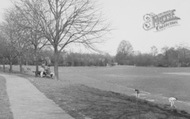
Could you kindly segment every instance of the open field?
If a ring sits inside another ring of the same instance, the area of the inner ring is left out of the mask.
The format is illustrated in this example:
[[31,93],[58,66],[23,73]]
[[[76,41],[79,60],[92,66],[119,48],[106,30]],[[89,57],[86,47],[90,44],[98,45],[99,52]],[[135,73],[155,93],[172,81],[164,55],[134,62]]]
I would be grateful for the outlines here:
[[[147,67],[143,67],[123,66],[117,66],[113,67],[60,67],[59,69],[60,75],[60,79],[63,81],[69,81],[84,84],[93,87],[101,89],[105,89],[113,91],[112,89],[115,88],[113,89],[119,88],[117,89],[126,88],[136,88],[140,90],[140,91],[144,91],[155,95],[161,97],[166,97],[165,100],[165,104],[166,102],[168,97],[177,97],[179,101],[185,101],[184,105],[189,105],[190,99],[190,68],[165,68]],[[14,67],[14,70],[18,70],[18,67]],[[34,71],[34,67],[29,66]],[[135,93],[133,90],[130,92]],[[116,91],[120,93],[120,90]],[[114,86],[118,86],[116,87],[112,87]],[[110,86],[106,85],[109,84]]]
[[[142,67],[126,67],[122,66],[120,67],[76,67],[60,68],[60,76],[63,81],[65,76],[66,77],[67,77],[71,76],[73,81],[74,80],[78,80],[85,78],[89,80],[98,80],[115,84],[126,87],[135,88],[148,92],[155,94],[162,95],[168,97],[172,97],[170,96],[176,97],[180,100],[186,101],[190,101],[190,68],[162,68]],[[78,79],[74,79],[72,76],[75,75]]]
[[[129,96],[123,94],[136,94],[132,88],[137,88],[141,90],[149,92],[153,94],[159,94],[159,96],[172,96],[176,97],[180,100],[188,101],[188,81],[189,74],[188,72],[189,68],[157,68],[139,67],[117,66],[115,67],[60,67],[60,81],[56,81],[49,78],[42,78],[26,77],[41,91],[49,98],[53,100],[64,110],[71,115],[77,119],[88,119],[87,117],[100,119],[113,118],[113,119],[120,118],[132,118],[136,119],[139,115],[143,118],[150,118],[154,119],[161,118],[166,119],[171,118],[189,118],[189,115],[184,111],[177,111],[170,109],[168,105],[162,105],[149,102],[141,100],[138,100],[138,107],[137,105],[136,98]],[[29,66],[32,70],[27,72],[30,73],[34,70],[34,67]],[[14,67],[14,70],[18,70],[18,67]],[[183,92],[185,96],[181,96],[181,92]],[[114,92],[120,92],[118,93],[112,93]],[[139,96],[143,98],[143,95]],[[184,87],[187,86],[187,89]],[[121,92],[122,94],[118,94]]]
[[[188,101],[190,102],[190,68],[166,68],[146,67],[142,67],[120,66],[116,66],[114,67],[60,67],[59,69],[60,79],[62,80],[66,80],[79,81],[79,83],[81,79],[85,79],[90,81],[99,80],[97,81],[107,82],[112,84],[116,84],[123,87],[135,88],[151,93],[161,95],[168,97],[172,97],[170,96],[176,97],[180,100],[184,101]],[[18,66],[17,66],[12,69],[17,70],[18,70]],[[34,70],[34,66],[30,67],[33,71]]]

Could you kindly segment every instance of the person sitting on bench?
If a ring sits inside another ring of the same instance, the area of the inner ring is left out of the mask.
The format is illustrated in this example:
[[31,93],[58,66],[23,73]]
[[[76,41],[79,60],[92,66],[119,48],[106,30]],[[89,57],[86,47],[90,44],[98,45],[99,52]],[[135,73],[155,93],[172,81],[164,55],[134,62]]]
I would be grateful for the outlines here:
[[45,72],[45,64],[42,64],[39,70],[40,72],[40,77],[43,77]]

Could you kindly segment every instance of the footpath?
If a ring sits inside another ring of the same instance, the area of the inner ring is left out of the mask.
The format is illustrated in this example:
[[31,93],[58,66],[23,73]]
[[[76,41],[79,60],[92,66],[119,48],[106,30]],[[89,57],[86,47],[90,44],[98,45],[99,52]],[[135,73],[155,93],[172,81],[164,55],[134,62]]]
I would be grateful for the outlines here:
[[0,74],[2,76],[6,79],[7,93],[9,97],[11,111],[12,111],[14,119],[73,119],[72,117],[65,112],[59,107],[53,101],[49,99],[34,86],[26,79],[19,77],[14,75]]

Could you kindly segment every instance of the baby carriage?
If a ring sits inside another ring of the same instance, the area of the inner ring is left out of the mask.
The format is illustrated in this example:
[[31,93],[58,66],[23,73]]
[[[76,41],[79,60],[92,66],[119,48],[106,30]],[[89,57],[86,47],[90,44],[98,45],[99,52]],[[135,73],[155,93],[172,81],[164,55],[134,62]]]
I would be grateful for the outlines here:
[[44,67],[44,70],[40,72],[40,77],[48,77],[53,78],[54,75],[53,72],[52,73],[49,67]]
[[33,71],[36,75],[37,76],[44,77],[53,78],[54,77],[54,73],[52,71],[51,73],[50,67],[43,65],[42,65],[38,72],[34,71]]

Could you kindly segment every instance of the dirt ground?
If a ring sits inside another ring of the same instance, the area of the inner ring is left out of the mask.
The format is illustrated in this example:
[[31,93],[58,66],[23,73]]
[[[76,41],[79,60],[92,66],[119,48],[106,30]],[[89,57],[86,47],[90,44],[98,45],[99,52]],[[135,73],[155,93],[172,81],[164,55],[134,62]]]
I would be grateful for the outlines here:
[[77,119],[90,119],[88,118],[95,119],[189,119],[190,115],[186,112],[185,111],[172,109],[167,105],[154,104],[154,103],[143,100],[130,96],[120,94],[109,91],[105,91],[85,86],[86,85],[77,84],[73,84],[70,82],[57,81],[52,79],[40,78],[28,78],[35,86],[49,98],[51,99],[56,103],[64,110],[73,117]]
[[6,80],[2,77],[0,77],[0,119],[13,119],[13,115],[10,109],[10,105],[8,97],[6,90]]

